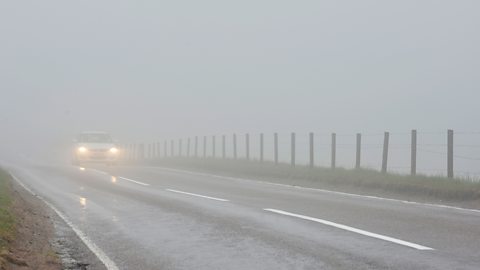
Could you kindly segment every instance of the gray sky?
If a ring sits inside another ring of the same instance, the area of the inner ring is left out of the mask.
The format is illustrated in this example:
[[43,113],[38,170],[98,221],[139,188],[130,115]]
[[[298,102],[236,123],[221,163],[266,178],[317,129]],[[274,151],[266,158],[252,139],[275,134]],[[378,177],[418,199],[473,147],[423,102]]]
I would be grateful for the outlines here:
[[32,136],[50,142],[72,136],[80,130],[109,130],[125,141],[184,135],[261,131],[377,132],[387,130],[408,132],[412,128],[435,131],[450,128],[469,131],[479,129],[480,37],[480,1],[158,1],[1,1],[0,6],[0,127],[0,144],[11,145],[27,140]]

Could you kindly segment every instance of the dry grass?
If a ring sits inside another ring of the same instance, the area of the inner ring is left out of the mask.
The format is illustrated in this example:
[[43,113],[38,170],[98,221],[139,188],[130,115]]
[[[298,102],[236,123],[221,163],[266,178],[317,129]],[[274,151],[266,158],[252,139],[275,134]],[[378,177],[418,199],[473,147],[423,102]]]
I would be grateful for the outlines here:
[[15,222],[14,217],[11,211],[12,200],[11,193],[11,188],[9,180],[9,175],[4,171],[0,169],[0,254],[6,252],[7,244],[13,240],[15,229]]

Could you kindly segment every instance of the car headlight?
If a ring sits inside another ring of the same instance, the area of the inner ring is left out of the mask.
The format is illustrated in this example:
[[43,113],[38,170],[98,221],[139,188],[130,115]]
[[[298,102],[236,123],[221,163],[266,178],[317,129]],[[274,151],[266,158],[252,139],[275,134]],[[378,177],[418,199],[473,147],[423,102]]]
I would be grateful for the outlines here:
[[83,147],[79,147],[78,150],[78,152],[83,153],[85,153],[87,150],[87,148],[82,146]]
[[114,147],[110,148],[109,152],[110,150],[110,153],[114,154],[118,153],[118,149]]

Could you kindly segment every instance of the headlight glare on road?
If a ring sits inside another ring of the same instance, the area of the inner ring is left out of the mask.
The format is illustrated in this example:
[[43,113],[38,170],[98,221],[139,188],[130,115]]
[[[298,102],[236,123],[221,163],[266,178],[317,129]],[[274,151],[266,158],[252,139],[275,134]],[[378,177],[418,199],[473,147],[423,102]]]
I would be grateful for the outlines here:
[[82,146],[83,147],[79,147],[78,150],[78,152],[83,153],[87,152],[87,148]]
[[113,146],[110,150],[110,151],[112,154],[116,154],[118,151],[118,149],[114,147]]

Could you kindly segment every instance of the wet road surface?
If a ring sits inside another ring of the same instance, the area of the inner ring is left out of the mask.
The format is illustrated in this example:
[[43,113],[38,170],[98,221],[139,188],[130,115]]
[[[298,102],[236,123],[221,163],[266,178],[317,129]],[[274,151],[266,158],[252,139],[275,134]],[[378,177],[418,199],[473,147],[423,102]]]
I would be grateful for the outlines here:
[[82,169],[64,165],[26,165],[10,164],[7,168],[28,188],[39,195],[61,213],[113,263],[110,269],[369,269],[480,269],[480,211],[461,210],[341,194],[195,173],[165,168],[141,167],[99,167]]

